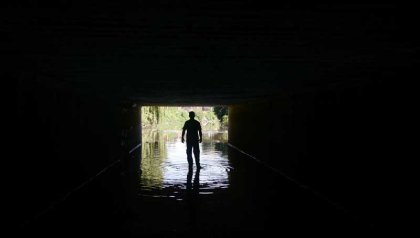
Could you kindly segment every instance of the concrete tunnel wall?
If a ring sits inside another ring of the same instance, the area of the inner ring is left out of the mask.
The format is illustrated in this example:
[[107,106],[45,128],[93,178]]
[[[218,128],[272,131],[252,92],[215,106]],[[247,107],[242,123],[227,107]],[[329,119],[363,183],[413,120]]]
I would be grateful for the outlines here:
[[371,80],[320,87],[315,89],[297,90],[275,98],[229,106],[229,142],[249,154],[277,169],[286,175],[355,213],[368,219],[384,214],[383,206],[392,201],[387,194],[390,188],[383,184],[389,176],[388,171],[382,169],[386,163],[386,156],[391,154],[389,139],[390,130],[389,109],[390,104],[383,100],[386,96],[386,91],[380,82]]
[[[69,88],[61,89],[29,80],[23,80],[19,88],[17,130],[15,135],[18,141],[26,141],[20,146],[16,165],[20,175],[16,177],[14,183],[16,197],[18,206],[15,213],[20,223],[29,220],[53,204],[59,202],[62,197],[78,186],[94,176],[103,169],[119,159],[123,150],[135,145],[140,139],[137,129],[139,128],[138,107],[134,107],[130,104],[115,102],[91,93],[81,92]],[[127,131],[127,137],[122,134],[123,130]],[[126,145],[122,145],[122,139]]]

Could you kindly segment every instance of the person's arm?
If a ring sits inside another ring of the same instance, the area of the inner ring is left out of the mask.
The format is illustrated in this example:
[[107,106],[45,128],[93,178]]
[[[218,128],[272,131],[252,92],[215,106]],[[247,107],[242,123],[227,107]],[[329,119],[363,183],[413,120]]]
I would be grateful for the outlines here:
[[202,132],[201,125],[199,122],[199,141],[201,144],[202,140]]
[[184,137],[186,128],[186,122],[185,122],[182,132],[182,139],[181,140],[183,144],[185,140],[184,141]]

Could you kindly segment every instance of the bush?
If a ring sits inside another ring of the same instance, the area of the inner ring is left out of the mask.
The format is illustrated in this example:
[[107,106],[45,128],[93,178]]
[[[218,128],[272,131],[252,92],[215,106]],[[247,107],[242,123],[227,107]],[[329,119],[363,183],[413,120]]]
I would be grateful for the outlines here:
[[[161,107],[144,106],[142,109],[142,128],[156,128],[162,130],[181,130],[185,122],[185,121],[189,120],[189,108],[177,107]],[[214,110],[207,111],[203,111],[201,107],[194,107],[192,108],[196,115],[196,120],[200,121],[202,126],[203,130],[219,130],[222,124],[222,121],[219,121],[218,116],[214,112]]]

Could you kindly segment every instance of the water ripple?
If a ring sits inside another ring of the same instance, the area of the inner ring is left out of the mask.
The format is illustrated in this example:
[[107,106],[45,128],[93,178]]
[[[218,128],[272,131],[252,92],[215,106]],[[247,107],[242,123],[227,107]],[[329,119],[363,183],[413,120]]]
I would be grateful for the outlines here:
[[189,171],[186,156],[186,145],[180,141],[180,137],[179,132],[169,131],[149,131],[143,133],[143,139],[141,168],[142,172],[140,182],[140,186],[143,195],[153,197],[166,197],[175,198],[179,190],[185,190],[189,188],[191,184],[200,189],[199,194],[204,195],[213,194],[213,190],[220,189],[227,189],[229,186],[229,179],[228,174],[233,168],[230,166],[227,153],[227,136],[226,132],[211,132],[203,134],[203,141],[200,145],[201,156],[200,160],[202,168],[198,173],[194,166],[193,171]]

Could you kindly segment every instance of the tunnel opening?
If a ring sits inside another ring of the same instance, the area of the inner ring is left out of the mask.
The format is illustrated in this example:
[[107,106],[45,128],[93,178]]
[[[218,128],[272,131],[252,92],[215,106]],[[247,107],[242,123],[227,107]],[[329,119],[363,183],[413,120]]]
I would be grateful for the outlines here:
[[[141,112],[141,138],[142,144],[141,148],[140,169],[141,173],[140,180],[142,193],[146,195],[157,196],[162,196],[162,192],[169,196],[175,197],[179,190],[187,189],[191,183],[192,177],[200,178],[200,187],[205,189],[199,193],[213,193],[209,190],[227,188],[228,184],[228,172],[230,167],[228,157],[228,106],[142,106],[140,110]],[[193,148],[190,154],[192,159],[189,163],[188,154],[188,132],[187,128],[183,137],[183,128],[186,128],[187,122],[191,120],[189,116],[190,111],[195,113],[194,120],[198,122],[201,126],[201,140],[198,144],[199,154],[198,162]]]

